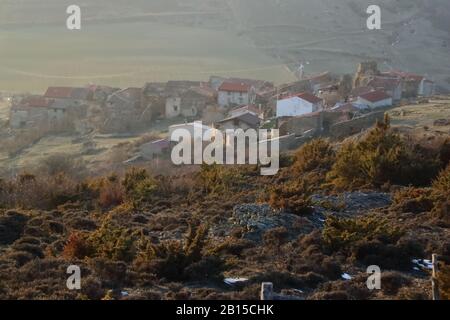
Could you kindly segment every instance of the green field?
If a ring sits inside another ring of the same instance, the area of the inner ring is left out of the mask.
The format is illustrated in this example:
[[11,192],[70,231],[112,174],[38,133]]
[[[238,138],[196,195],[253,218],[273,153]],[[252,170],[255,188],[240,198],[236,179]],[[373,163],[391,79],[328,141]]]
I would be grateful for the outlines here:
[[9,91],[24,91],[39,92],[51,85],[82,85],[93,83],[117,86],[140,86],[147,81],[164,81],[174,79],[207,79],[211,75],[260,78],[280,82],[292,80],[293,76],[280,61],[271,58],[252,46],[246,38],[240,37],[229,31],[184,27],[146,22],[133,23],[101,24],[84,25],[81,31],[69,31],[63,26],[39,26],[0,31],[0,90]]

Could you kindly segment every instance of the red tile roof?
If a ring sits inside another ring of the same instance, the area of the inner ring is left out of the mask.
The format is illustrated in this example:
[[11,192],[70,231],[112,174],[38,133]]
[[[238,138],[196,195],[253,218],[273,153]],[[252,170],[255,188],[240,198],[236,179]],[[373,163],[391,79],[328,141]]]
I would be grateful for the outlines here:
[[69,87],[49,87],[46,92],[44,96],[48,98],[71,98],[71,96],[73,88]]
[[250,90],[251,86],[247,84],[243,83],[229,82],[225,82],[219,87],[219,91],[234,92],[247,92]]
[[234,114],[238,112],[242,112],[249,111],[259,115],[263,114],[265,113],[256,106],[254,105],[246,105],[248,106],[238,107],[230,111],[230,114]]
[[369,87],[378,88],[383,88],[386,90],[395,90],[401,83],[400,79],[396,78],[378,77],[374,77],[368,84]]
[[49,99],[44,98],[46,97],[38,96],[31,96],[23,99],[20,104],[22,107],[39,108],[46,108],[50,106],[54,101],[55,100]]
[[314,95],[310,93],[305,92],[297,95],[296,96],[302,99],[314,104],[318,103],[322,101],[323,100]]
[[385,91],[379,90],[377,91],[373,91],[365,94],[359,95],[359,97],[370,102],[376,102],[391,98]]
[[413,73],[405,72],[397,70],[392,70],[384,74],[387,74],[391,76],[396,76],[406,80],[422,81],[425,77],[421,75],[418,75]]

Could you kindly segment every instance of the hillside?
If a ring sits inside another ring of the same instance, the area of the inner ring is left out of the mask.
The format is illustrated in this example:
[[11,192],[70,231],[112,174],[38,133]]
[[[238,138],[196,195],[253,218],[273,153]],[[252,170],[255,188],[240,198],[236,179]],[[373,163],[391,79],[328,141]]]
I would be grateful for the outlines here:
[[[49,86],[57,80],[69,85],[96,82],[119,85],[135,83],[133,79],[154,81],[172,79],[204,79],[213,74],[272,79],[277,82],[286,82],[293,79],[292,71],[296,70],[301,62],[305,64],[305,72],[312,73],[327,70],[339,73],[351,73],[357,62],[367,59],[376,60],[386,69],[392,67],[427,75],[436,81],[442,89],[449,89],[449,20],[450,4],[444,0],[421,1],[417,0],[381,1],[382,15],[382,31],[370,31],[366,29],[366,9],[371,1],[335,0],[302,1],[294,0],[246,0],[210,1],[202,0],[180,1],[134,1],[131,7],[127,1],[83,1],[83,14],[86,30],[79,36],[67,38],[64,28],[65,10],[70,1],[44,1],[39,3],[29,0],[19,2],[9,0],[3,2],[0,19],[3,30],[0,39],[4,44],[0,57],[3,61],[2,72],[11,82],[0,82],[0,89],[17,91],[21,89],[36,91],[44,81]],[[31,45],[38,52],[29,57],[26,47]],[[106,52],[95,46],[100,41]],[[69,53],[59,48],[73,48]],[[142,71],[141,64],[149,66]],[[143,34],[140,30],[153,30]],[[79,68],[69,67],[75,63]],[[24,84],[25,76],[30,80]]]
[[[79,181],[72,180],[71,173],[79,174],[82,168],[69,158],[60,158],[41,173],[20,175],[15,179],[0,180],[0,235],[0,299],[257,299],[262,281],[273,281],[275,291],[298,299],[431,299],[429,260],[432,254],[450,256],[448,203],[449,173],[449,140],[438,139],[431,145],[419,146],[413,136],[398,135],[387,123],[380,123],[368,133],[353,141],[354,145],[339,145],[322,140],[316,140],[300,148],[293,157],[285,157],[280,175],[272,177],[260,177],[258,168],[205,166],[194,172],[161,176],[141,168],[130,169],[124,174],[116,174]],[[82,286],[79,292],[66,289],[66,267],[75,264],[82,269]],[[368,265],[378,265],[382,271],[382,289],[371,291],[366,286]],[[395,148],[396,154],[390,153],[390,148]]]

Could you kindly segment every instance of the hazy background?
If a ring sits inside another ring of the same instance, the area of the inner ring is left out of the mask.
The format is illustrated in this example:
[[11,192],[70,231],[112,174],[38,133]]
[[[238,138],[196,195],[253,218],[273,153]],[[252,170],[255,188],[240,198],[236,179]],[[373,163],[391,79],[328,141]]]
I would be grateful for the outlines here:
[[[292,73],[301,62],[305,64],[307,73],[329,70],[338,73],[352,73],[360,60],[375,59],[385,68],[393,67],[429,75],[442,87],[450,87],[450,0],[377,0],[382,10],[382,31],[370,31],[366,29],[366,7],[374,1],[341,0],[126,0],[0,0],[0,90],[40,92],[50,85],[82,85],[94,83],[122,86],[140,86],[147,81],[165,81],[171,79],[206,79],[211,75],[218,75],[261,78],[281,83],[295,79]],[[82,31],[68,31],[65,26],[66,9],[71,3],[82,7]]]

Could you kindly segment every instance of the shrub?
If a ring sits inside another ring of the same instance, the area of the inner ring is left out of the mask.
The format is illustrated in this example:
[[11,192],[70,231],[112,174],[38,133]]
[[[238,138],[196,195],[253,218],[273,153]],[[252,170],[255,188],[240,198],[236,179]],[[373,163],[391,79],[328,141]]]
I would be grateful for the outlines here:
[[288,239],[288,230],[284,227],[279,227],[277,228],[271,229],[265,232],[263,236],[263,240],[265,245],[268,246],[273,246],[277,248],[286,243]]
[[375,215],[370,215],[356,219],[346,218],[339,218],[332,216],[328,217],[327,219],[322,233],[325,244],[332,250],[345,250],[350,249],[359,241],[367,242],[373,240],[379,240],[384,243],[395,243],[401,237],[402,233],[398,228],[392,227],[388,220],[379,217]]
[[222,194],[236,189],[236,188],[244,183],[244,179],[242,174],[235,168],[230,168],[222,166],[215,164],[211,165],[203,164],[200,171],[198,178],[198,182],[200,185],[200,189],[209,194]]
[[155,274],[159,277],[174,281],[180,281],[189,279],[194,280],[203,280],[207,279],[214,280],[222,279],[222,271],[225,270],[225,264],[221,259],[213,255],[206,255],[204,251],[208,230],[207,226],[191,227],[187,234],[185,241],[166,241],[156,245],[149,243],[145,243],[135,263],[139,269],[146,270]]
[[446,300],[450,300],[450,265],[445,264],[441,263],[439,266],[437,277],[438,277],[438,282],[441,298],[441,299]]
[[111,181],[109,178],[101,187],[99,193],[98,202],[101,207],[105,209],[114,207],[119,205],[123,203],[125,195],[122,185],[115,181]]
[[327,177],[335,187],[339,189],[351,189],[363,186],[371,186],[380,187],[387,183],[403,185],[408,185],[412,184],[417,186],[429,184],[438,172],[441,165],[438,155],[431,154],[417,145],[413,146],[407,143],[397,134],[394,133],[390,130],[389,119],[386,115],[385,121],[377,124],[363,139],[357,142],[351,142],[344,144],[337,154],[336,158],[336,162]]
[[311,192],[307,183],[305,180],[298,181],[288,182],[279,186],[275,186],[270,188],[269,195],[269,205],[273,208],[295,214],[302,215],[309,214],[313,211],[312,207]]
[[57,154],[46,157],[39,166],[40,171],[39,172],[46,176],[55,176],[63,174],[75,178],[79,178],[86,174],[86,164],[81,160],[75,159],[72,155],[62,154]]
[[94,252],[94,256],[109,259],[115,261],[123,261],[128,262],[134,259],[136,252],[135,243],[137,239],[135,234],[132,234],[130,230],[126,228],[118,226],[111,221],[107,220],[102,224],[100,228],[88,236],[87,241]]
[[433,194],[437,197],[442,199],[446,198],[450,198],[450,192],[449,194],[450,186],[450,165],[448,165],[445,170],[442,171],[434,182],[433,181],[432,188]]
[[295,161],[293,165],[294,172],[302,174],[317,169],[326,171],[330,170],[335,160],[335,153],[331,145],[327,140],[321,139],[316,139],[304,145],[296,152],[295,157]]
[[256,244],[255,243],[249,240],[245,239],[240,239],[230,238],[222,242],[217,246],[213,248],[210,252],[213,255],[222,254],[226,254],[238,256],[241,256],[244,250],[252,247]]
[[155,195],[158,189],[158,185],[157,180],[152,177],[145,169],[133,168],[126,173],[122,183],[125,189],[125,193],[128,200],[132,201],[133,203],[137,203],[150,200],[153,195]]
[[450,169],[450,165],[448,165],[445,170],[442,171],[438,177],[434,182],[432,186],[432,195],[435,201],[435,205],[433,209],[433,216],[445,222],[446,222],[447,227],[450,222]]
[[384,269],[399,270],[409,271],[411,267],[411,260],[415,255],[412,254],[405,245],[401,245],[387,244],[377,240],[373,240],[371,241],[361,241],[353,245],[353,258],[364,265],[364,266],[377,265]]
[[397,272],[384,272],[381,276],[382,286],[382,290],[384,294],[389,295],[396,295],[401,288],[405,286],[410,284],[410,279],[401,274]]
[[417,213],[428,212],[432,210],[434,206],[434,202],[431,196],[431,191],[428,189],[419,188],[411,187],[401,189],[394,193],[393,200],[393,206],[401,210],[401,212],[408,212]]
[[27,216],[21,213],[14,211],[9,211],[5,213],[0,213],[0,244],[7,245],[12,243],[21,237],[24,231],[25,226],[28,220]]
[[82,233],[72,233],[69,237],[64,247],[62,254],[64,258],[69,260],[78,259],[83,259],[92,255],[93,249],[90,245],[87,240],[87,235]]

